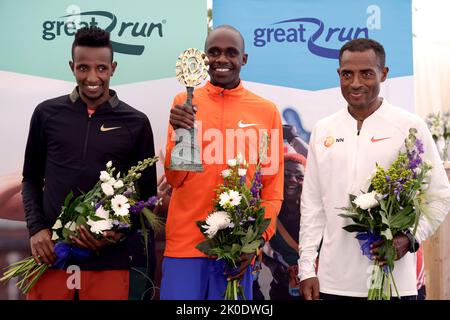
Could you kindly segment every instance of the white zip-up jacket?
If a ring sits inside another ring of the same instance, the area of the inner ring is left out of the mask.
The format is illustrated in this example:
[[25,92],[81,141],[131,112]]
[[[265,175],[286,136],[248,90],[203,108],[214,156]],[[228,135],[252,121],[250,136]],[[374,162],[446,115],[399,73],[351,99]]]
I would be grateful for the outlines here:
[[[359,297],[367,297],[373,261],[362,255],[358,241],[355,237],[356,233],[349,233],[342,228],[351,223],[350,219],[337,216],[344,212],[338,208],[349,207],[349,194],[357,195],[368,190],[371,175],[375,173],[376,163],[387,169],[396,158],[409,132],[409,128],[413,127],[418,130],[417,137],[422,140],[425,152],[422,159],[432,161],[433,166],[428,193],[442,200],[434,202],[430,211],[432,219],[421,218],[416,235],[419,243],[434,233],[450,209],[450,186],[435,144],[425,122],[418,116],[391,105],[385,99],[378,110],[365,119],[359,134],[357,134],[357,121],[351,116],[346,108],[318,122],[311,135],[304,183],[301,202],[299,277],[303,280],[316,276],[315,269],[315,261],[320,242],[323,236],[323,243],[320,251],[318,273],[321,292],[329,294]],[[395,263],[394,276],[400,296],[416,295],[416,263],[414,254],[408,253]]]

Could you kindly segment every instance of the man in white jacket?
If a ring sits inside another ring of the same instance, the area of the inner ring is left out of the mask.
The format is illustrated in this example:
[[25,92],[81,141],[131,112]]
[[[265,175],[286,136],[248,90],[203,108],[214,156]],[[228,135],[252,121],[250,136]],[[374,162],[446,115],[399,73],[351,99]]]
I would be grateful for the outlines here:
[[[352,222],[337,215],[344,212],[338,208],[349,206],[349,194],[359,194],[366,191],[370,183],[369,176],[374,172],[376,162],[385,169],[395,160],[408,135],[409,129],[413,127],[418,130],[417,137],[423,141],[424,149],[423,160],[431,160],[433,167],[428,192],[442,201],[436,201],[431,207],[429,218],[421,217],[415,238],[418,242],[422,242],[433,233],[444,219],[449,209],[450,186],[437,150],[427,126],[421,118],[404,110],[391,105],[379,95],[380,83],[385,81],[389,70],[385,65],[385,52],[382,45],[370,39],[355,39],[345,44],[340,50],[338,74],[340,78],[341,92],[348,104],[346,108],[318,122],[311,135],[303,192],[301,202],[300,252],[299,265],[300,289],[305,299],[326,299],[367,298],[372,262],[367,257],[362,255],[358,241],[353,233],[349,233],[342,228]],[[413,237],[398,233],[394,238],[394,243],[397,253],[397,258],[395,262],[394,275],[401,298],[413,298],[417,295],[416,282],[416,264],[413,252],[418,249]],[[322,240],[317,275],[314,268],[320,241]]]

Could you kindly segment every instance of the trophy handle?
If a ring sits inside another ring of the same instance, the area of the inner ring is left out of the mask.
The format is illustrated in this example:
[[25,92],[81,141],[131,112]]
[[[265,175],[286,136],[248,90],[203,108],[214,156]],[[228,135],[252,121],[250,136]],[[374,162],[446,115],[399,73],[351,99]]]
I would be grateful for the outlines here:
[[[176,139],[177,141],[175,146],[172,150],[170,169],[173,170],[177,170],[197,172],[203,172],[203,167],[201,161],[200,147],[197,140],[197,130],[194,125],[194,127],[187,130],[185,129],[176,129]],[[194,87],[186,87],[187,93],[187,98],[184,106],[188,107],[192,107],[192,104]],[[183,137],[180,136],[180,132],[179,130],[189,133]],[[188,137],[191,139],[186,139]]]
[[185,104],[187,106],[192,106],[193,95],[194,87],[186,87],[187,93],[187,98]]

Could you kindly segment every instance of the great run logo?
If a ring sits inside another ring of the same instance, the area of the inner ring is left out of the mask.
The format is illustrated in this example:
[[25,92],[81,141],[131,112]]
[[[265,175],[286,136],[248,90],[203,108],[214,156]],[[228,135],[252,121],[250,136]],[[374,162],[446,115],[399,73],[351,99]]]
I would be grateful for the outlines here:
[[326,27],[324,21],[314,17],[303,17],[284,20],[271,23],[275,27],[267,28],[258,28],[254,29],[254,33],[253,43],[255,47],[263,47],[278,43],[291,43],[295,44],[302,43],[307,43],[308,50],[313,54],[321,57],[333,59],[338,59],[339,55],[339,49],[324,46],[329,43],[338,41],[343,44],[348,41],[357,38],[369,38],[369,30],[376,29],[381,29],[381,11],[379,7],[375,5],[368,6],[366,12],[368,15],[366,22],[366,26],[356,26],[346,27],[340,26]]
[[[144,38],[148,39],[161,38],[164,36],[163,27],[166,22],[165,18],[159,21],[118,21],[117,17],[113,13],[106,11],[91,11],[81,12],[78,6],[68,6],[66,13],[70,13],[59,17],[59,20],[47,20],[42,23],[42,40],[51,41],[61,36],[66,36],[73,37],[77,29],[84,27],[94,26],[98,26],[110,32],[112,38],[119,39],[125,36],[139,39]],[[145,49],[145,44],[133,44],[116,41],[111,41],[114,51],[118,53],[133,55],[141,55]]]

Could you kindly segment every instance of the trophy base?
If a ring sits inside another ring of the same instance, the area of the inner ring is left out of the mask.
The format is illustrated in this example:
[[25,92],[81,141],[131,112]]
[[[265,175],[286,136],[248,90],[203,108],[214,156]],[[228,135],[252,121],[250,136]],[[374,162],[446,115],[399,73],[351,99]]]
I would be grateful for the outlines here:
[[171,162],[170,169],[170,170],[181,171],[201,172],[203,172],[203,166],[202,164],[192,163],[188,163],[172,164]]

